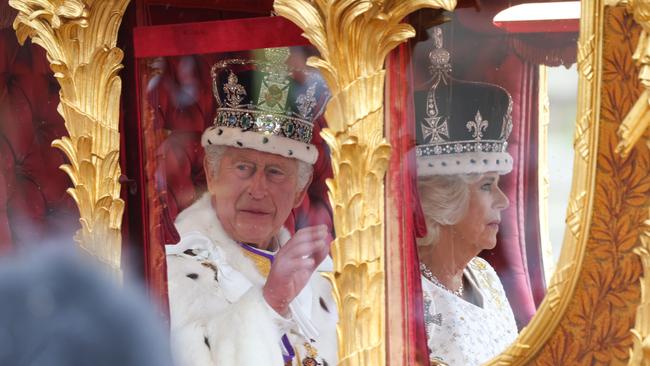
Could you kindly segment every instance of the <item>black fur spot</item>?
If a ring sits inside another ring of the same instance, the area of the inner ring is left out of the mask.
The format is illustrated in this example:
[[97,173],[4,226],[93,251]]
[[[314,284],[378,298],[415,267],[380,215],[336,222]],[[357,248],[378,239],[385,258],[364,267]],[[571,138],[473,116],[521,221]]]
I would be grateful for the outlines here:
[[447,165],[446,162],[442,162],[442,164],[441,162],[442,166],[446,166]]
[[433,167],[433,163],[428,163],[428,165],[429,167]]
[[483,163],[486,164],[488,164],[488,160],[487,159],[483,159]]
[[496,162],[497,166],[498,165],[500,164],[500,160],[497,159]]
[[206,140],[208,141],[208,144],[212,145],[212,143],[210,139]]
[[218,130],[218,135],[222,135],[223,134],[223,130],[221,129]]
[[289,156],[292,156],[293,155],[293,151],[291,150],[288,151]]
[[211,349],[210,343],[207,337],[204,336],[204,341],[205,345],[209,348],[207,349]]
[[310,146],[308,145],[306,145],[306,149],[309,150],[310,148]]
[[196,256],[196,255],[192,249],[188,249],[183,252],[183,253],[190,256]]
[[262,141],[264,145],[265,144],[269,142],[269,139],[266,137],[264,137]]
[[243,147],[243,143],[239,141],[236,141],[236,144],[241,147]]
[[329,310],[323,298],[321,297],[319,297],[319,301],[320,305],[323,309],[324,310],[329,313]]
[[197,273],[189,273],[191,274],[187,274],[186,276],[191,279],[195,280],[199,277]]
[[476,162],[476,160],[474,159],[470,159],[470,162],[473,164],[477,163]]
[[206,262],[201,262],[202,266],[203,266],[210,269],[214,271],[214,280],[218,282],[218,271],[216,265],[213,264],[213,263],[205,261]]
[[214,271],[217,271],[217,267],[212,263],[207,261],[203,261],[205,262],[201,262],[201,265]]
[[456,161],[457,165],[460,165],[460,161],[456,160],[458,161]]

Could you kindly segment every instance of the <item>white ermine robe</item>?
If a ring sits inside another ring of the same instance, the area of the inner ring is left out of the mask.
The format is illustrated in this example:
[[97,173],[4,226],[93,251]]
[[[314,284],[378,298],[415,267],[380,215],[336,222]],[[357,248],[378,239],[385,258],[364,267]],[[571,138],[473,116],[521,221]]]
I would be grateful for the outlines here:
[[[291,313],[288,318],[281,317],[267,304],[262,295],[262,289],[270,263],[264,256],[273,256],[268,252],[258,255],[244,248],[225,233],[212,206],[209,194],[205,195],[179,214],[175,224],[181,236],[180,244],[167,246],[168,281],[172,343],[176,364],[180,366],[279,366],[290,360],[288,364],[301,366],[302,359],[311,354],[304,346],[305,342],[318,353],[316,360],[324,365],[337,365],[337,341],[336,337],[337,309],[331,293],[331,284],[318,272],[331,264],[330,258],[314,273],[307,286],[290,304]],[[276,239],[281,246],[291,238],[288,232],[283,228]]]

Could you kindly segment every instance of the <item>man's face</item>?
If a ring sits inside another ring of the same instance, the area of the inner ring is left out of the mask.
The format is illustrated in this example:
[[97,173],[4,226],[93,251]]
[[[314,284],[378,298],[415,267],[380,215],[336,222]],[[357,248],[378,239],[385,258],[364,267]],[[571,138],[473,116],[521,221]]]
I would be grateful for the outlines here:
[[206,169],[208,189],[216,200],[216,213],[227,234],[234,240],[254,245],[261,249],[269,249],[273,237],[277,234],[293,208],[301,203],[305,191],[299,191],[297,185],[298,162],[294,159],[250,149],[226,147],[217,172],[212,177]]

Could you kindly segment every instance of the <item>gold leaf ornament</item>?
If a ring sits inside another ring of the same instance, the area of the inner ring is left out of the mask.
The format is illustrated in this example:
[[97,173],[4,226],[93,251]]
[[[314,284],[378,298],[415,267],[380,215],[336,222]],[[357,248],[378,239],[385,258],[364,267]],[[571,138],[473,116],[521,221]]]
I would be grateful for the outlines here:
[[69,160],[69,164],[62,164],[61,168],[70,178],[73,186],[67,190],[79,207],[81,228],[74,237],[82,249],[105,264],[117,277],[121,277],[121,226],[124,204],[120,197],[119,134],[118,130],[121,81],[117,74],[122,67],[123,52],[116,47],[117,31],[129,0],[9,0],[9,5],[19,11],[13,25],[19,41],[23,43],[28,38],[45,49],[52,71],[60,86],[60,103],[57,109],[63,117],[69,135],[53,141],[52,146],[62,150]]
[[636,143],[650,127],[650,1],[646,0],[629,0],[627,3],[628,9],[633,13],[634,19],[642,28],[636,48],[632,58],[639,69],[639,73],[638,77],[644,88],[643,92],[625,118],[618,130],[620,141],[617,147],[617,152],[624,156],[628,155]]
[[456,4],[456,0],[374,0],[275,0],[274,11],[295,23],[303,30],[303,34],[319,52],[321,56],[308,58],[308,65],[319,69],[328,85],[332,96],[324,113],[329,127],[321,130],[321,135],[330,148],[333,178],[327,181],[337,237],[332,246],[334,272],[327,277],[332,281],[340,321],[337,327],[339,342],[339,365],[386,365],[385,316],[385,245],[395,245],[384,241],[384,177],[391,149],[384,137],[384,110],[383,106],[385,74],[384,65],[385,58],[394,47],[415,35],[414,29],[401,21],[411,12],[424,8],[452,10]]

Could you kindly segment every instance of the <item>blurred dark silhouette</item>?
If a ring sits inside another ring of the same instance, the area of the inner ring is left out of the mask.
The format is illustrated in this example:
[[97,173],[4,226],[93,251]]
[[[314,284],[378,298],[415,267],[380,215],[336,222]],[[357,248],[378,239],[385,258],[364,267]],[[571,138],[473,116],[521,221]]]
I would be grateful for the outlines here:
[[131,286],[129,280],[123,281],[128,284],[121,287],[101,272],[101,264],[80,257],[68,248],[60,246],[28,251],[16,256],[0,258],[0,366],[172,366],[167,341],[167,332],[154,314],[153,305],[149,304],[141,291]]

